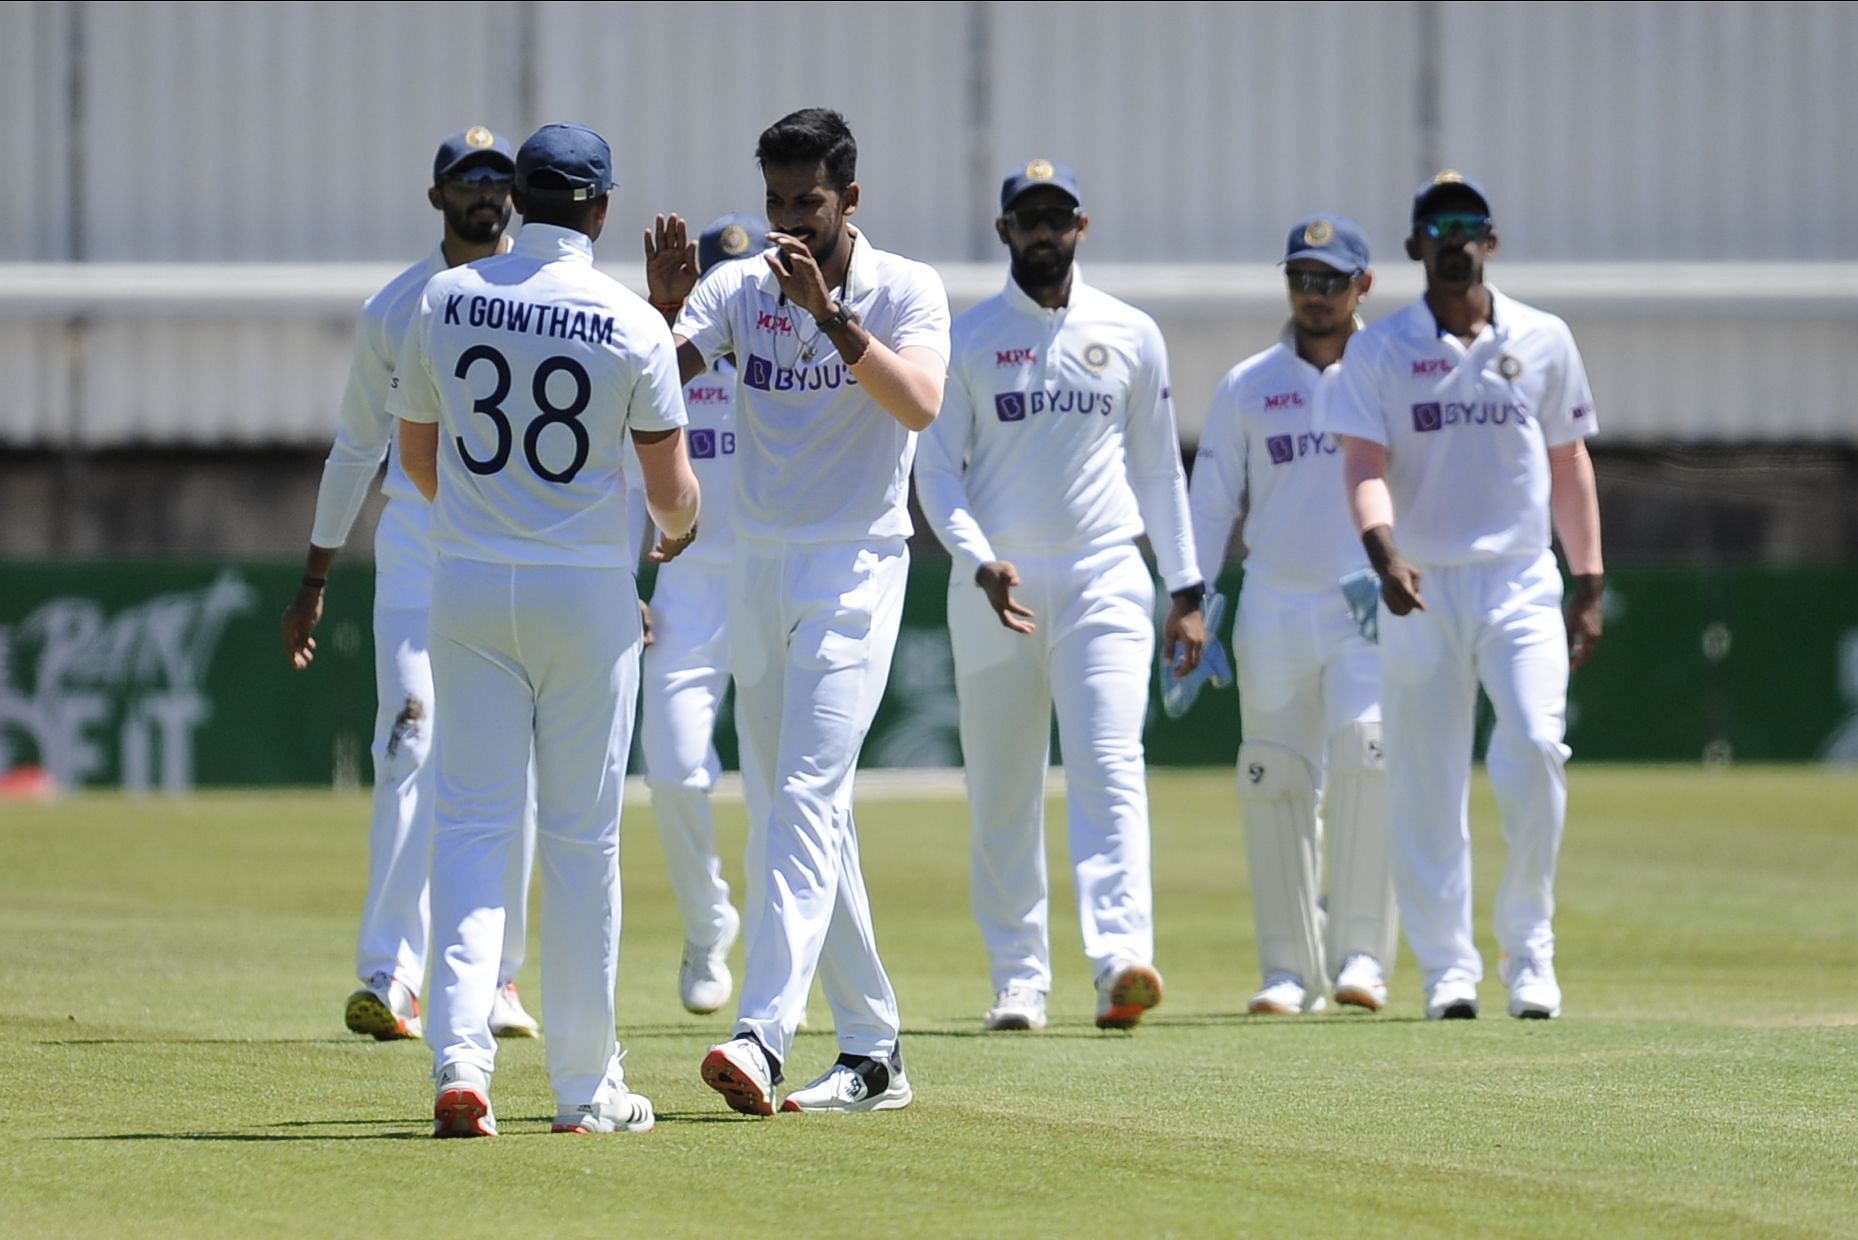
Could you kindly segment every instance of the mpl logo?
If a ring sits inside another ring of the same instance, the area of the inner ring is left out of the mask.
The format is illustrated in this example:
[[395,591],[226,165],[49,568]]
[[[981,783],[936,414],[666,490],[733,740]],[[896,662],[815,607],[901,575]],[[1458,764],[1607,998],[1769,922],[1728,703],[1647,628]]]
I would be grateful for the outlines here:
[[1027,399],[1025,393],[1019,392],[998,393],[995,398],[997,417],[1002,422],[1015,422],[1024,420],[1027,415]]
[[770,360],[750,353],[743,375],[743,381],[748,387],[765,391],[770,390],[773,376],[773,367]]
[[1411,374],[1415,376],[1436,376],[1448,374],[1454,369],[1452,361],[1445,358],[1415,359],[1411,365]]
[[774,314],[766,311],[762,311],[757,314],[757,329],[783,335],[792,335],[794,331],[792,316]]
[[1411,410],[1414,430],[1418,432],[1431,432],[1440,430],[1443,424],[1442,405],[1438,402],[1428,402],[1413,405]]
[[724,387],[709,385],[687,387],[685,395],[686,403],[696,405],[714,405],[729,403],[729,390]]
[[1036,350],[1031,348],[1016,348],[1018,349],[996,350],[996,367],[1013,367],[1036,362]]
[[1301,408],[1305,406],[1306,402],[1301,392],[1293,391],[1282,393],[1270,394],[1265,396],[1263,406],[1266,411],[1280,410],[1290,408]]
[[1278,465],[1289,463],[1296,457],[1293,437],[1289,435],[1275,435],[1267,438],[1266,445],[1271,462]]

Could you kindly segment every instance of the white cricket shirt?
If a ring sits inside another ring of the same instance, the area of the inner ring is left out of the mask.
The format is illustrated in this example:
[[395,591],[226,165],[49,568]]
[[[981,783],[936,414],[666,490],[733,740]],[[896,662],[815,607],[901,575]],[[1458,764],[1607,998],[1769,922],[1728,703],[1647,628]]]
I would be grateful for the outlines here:
[[1283,590],[1335,592],[1339,578],[1367,564],[1348,506],[1341,453],[1335,436],[1315,429],[1315,409],[1325,373],[1297,354],[1293,328],[1287,328],[1280,343],[1239,363],[1227,373],[1213,396],[1197,452],[1190,490],[1194,539],[1204,580],[1214,582],[1222,568],[1235,521],[1241,521],[1246,573]]
[[1169,385],[1166,350],[1159,329],[1148,315],[1086,284],[1076,267],[1068,305],[1052,310],[1037,304],[1009,277],[1004,291],[964,312],[954,323],[950,369],[942,411],[925,434],[916,471],[918,498],[933,528],[967,579],[986,561],[1022,555],[1083,554],[1128,542],[1147,530],[1169,592],[1201,581],[1189,525],[1185,481]]
[[1550,546],[1548,449],[1596,433],[1593,398],[1578,349],[1563,320],[1504,296],[1492,286],[1492,322],[1469,347],[1440,327],[1424,298],[1353,336],[1332,382],[1325,383],[1318,411],[1318,429],[1384,444],[1388,451],[1387,480],[1395,511],[1395,540],[1404,556],[1417,563],[1447,565],[1540,554]]
[[437,554],[498,563],[627,568],[634,563],[624,501],[623,460],[632,449],[629,430],[669,430],[685,423],[675,352],[666,323],[645,301],[592,267],[592,242],[579,231],[531,223],[524,226],[511,252],[439,273],[425,286],[401,350],[388,411],[409,421],[439,423],[438,488],[432,537]]
[[429,506],[405,473],[393,444],[396,419],[387,412],[386,404],[398,350],[426,282],[448,266],[439,246],[426,259],[407,268],[365,302],[357,321],[351,367],[340,407],[337,433],[322,473],[310,541],[316,547],[340,548],[347,540],[384,454],[389,462],[381,490],[388,501],[375,534],[376,602],[387,607],[425,609],[430,603],[432,562]]
[[[707,362],[732,353],[739,367],[736,406],[738,445],[734,517],[737,533],[801,542],[857,541],[872,537],[906,537],[912,530],[907,508],[908,480],[917,438],[867,395],[810,314],[786,302],[763,257],[732,262],[697,284],[680,312],[674,332],[697,347]],[[945,358],[949,355],[949,309],[941,278],[928,266],[878,249],[853,228],[854,250],[840,300],[858,313],[868,334],[894,350],[922,346]]]
[[[729,563],[734,543],[731,515],[738,445],[734,411],[737,371],[725,358],[684,386],[683,397],[688,420],[685,430],[687,454],[701,487],[702,501],[699,536],[676,560],[720,570]],[[643,534],[650,519],[643,497],[643,473],[635,452],[628,451],[624,462],[633,532]]]

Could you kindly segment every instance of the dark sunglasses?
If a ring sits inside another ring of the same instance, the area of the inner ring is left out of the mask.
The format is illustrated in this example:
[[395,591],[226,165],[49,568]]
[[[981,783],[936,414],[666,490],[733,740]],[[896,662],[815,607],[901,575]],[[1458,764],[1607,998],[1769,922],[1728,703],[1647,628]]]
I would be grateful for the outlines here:
[[1343,292],[1354,283],[1357,277],[1353,274],[1332,271],[1328,272],[1289,270],[1286,275],[1290,290],[1295,293],[1335,296]]
[[1067,232],[1075,228],[1083,215],[1082,209],[1078,207],[1047,206],[1010,209],[1002,214],[1010,229],[1023,233],[1035,232],[1042,224],[1057,234]]
[[1462,238],[1468,240],[1481,238],[1491,231],[1491,217],[1476,213],[1443,213],[1426,218],[1420,226],[1426,236],[1436,239]]
[[513,188],[513,176],[498,169],[482,166],[468,169],[461,173],[447,178],[441,183],[443,188],[460,192],[507,191]]

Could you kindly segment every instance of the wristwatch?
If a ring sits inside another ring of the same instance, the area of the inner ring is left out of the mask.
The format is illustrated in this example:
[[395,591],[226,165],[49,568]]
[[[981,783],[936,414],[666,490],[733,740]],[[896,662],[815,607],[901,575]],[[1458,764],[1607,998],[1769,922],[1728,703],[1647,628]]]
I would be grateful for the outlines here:
[[828,333],[848,325],[856,318],[855,313],[847,303],[840,302],[837,311],[831,315],[816,320],[816,325],[820,331]]

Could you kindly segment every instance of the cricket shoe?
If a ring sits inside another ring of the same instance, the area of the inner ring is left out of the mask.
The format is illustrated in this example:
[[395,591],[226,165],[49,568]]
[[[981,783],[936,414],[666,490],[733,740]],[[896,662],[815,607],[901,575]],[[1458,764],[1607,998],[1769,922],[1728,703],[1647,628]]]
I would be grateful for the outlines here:
[[679,996],[685,1009],[694,1014],[707,1015],[719,1010],[729,999],[733,989],[733,976],[725,960],[739,933],[740,915],[731,907],[725,906],[728,917],[721,936],[712,945],[704,946],[686,940],[679,975]]
[[991,1031],[1028,1031],[1044,1029],[1047,1025],[1046,995],[1030,982],[1014,981],[998,992],[994,1006],[983,1015],[984,1029]]
[[1433,985],[1428,991],[1425,1014],[1428,1020],[1447,1020],[1476,1019],[1478,1015],[1478,1004],[1475,984],[1467,980],[1448,978]]
[[1267,976],[1264,986],[1252,996],[1248,1003],[1248,1014],[1294,1016],[1306,1011],[1317,1012],[1325,1010],[1326,1002],[1320,994],[1312,996],[1298,976],[1285,971],[1274,971]]
[[434,1138],[459,1138],[496,1136],[498,1132],[490,1102],[488,1076],[479,1069],[463,1062],[446,1065],[439,1073],[434,1110]]
[[514,981],[499,988],[494,994],[489,1024],[491,1033],[497,1038],[537,1038],[540,1034],[540,1026],[534,1017],[524,1009]]
[[1355,1006],[1375,1013],[1383,1010],[1387,1000],[1387,989],[1383,969],[1376,958],[1366,953],[1356,953],[1349,956],[1335,980],[1334,997],[1338,1005]]
[[369,1034],[378,1040],[416,1039],[422,1037],[419,1003],[410,988],[387,973],[376,973],[369,978],[366,987],[351,994],[346,1003],[345,1017],[347,1028],[353,1032]]
[[840,1113],[884,1111],[902,1109],[911,1103],[913,1094],[904,1072],[900,1053],[896,1053],[887,1061],[865,1056],[842,1054],[829,1070],[805,1087],[789,1094],[780,1106],[783,1112]]
[[710,1049],[701,1064],[701,1074],[705,1084],[720,1093],[731,1108],[739,1113],[769,1117],[774,1112],[775,1088],[781,1078],[771,1056],[757,1038],[745,1033]]
[[1097,979],[1098,1004],[1095,1022],[1097,1027],[1107,1029],[1130,1029],[1137,1025],[1146,1011],[1158,1005],[1163,999],[1163,982],[1161,976],[1152,966],[1124,961],[1111,966]]
[[1562,1010],[1562,996],[1551,961],[1543,960],[1526,960],[1512,967],[1512,961],[1505,960],[1502,970],[1510,990],[1509,1015],[1521,1019],[1545,1020],[1559,1018]]
[[552,1123],[552,1133],[596,1134],[620,1132],[642,1133],[651,1131],[655,1125],[655,1115],[650,1099],[621,1088],[617,1097],[606,1102],[585,1104],[559,1112]]

